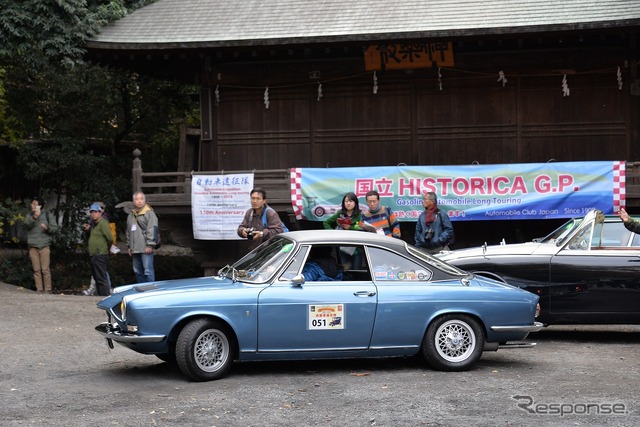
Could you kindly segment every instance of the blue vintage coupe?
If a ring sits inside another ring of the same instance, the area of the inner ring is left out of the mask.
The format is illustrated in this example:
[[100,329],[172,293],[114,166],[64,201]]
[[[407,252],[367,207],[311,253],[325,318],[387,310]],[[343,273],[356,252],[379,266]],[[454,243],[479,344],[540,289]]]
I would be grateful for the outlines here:
[[[235,263],[222,269],[217,276],[119,286],[114,294],[100,301],[97,306],[106,312],[107,321],[95,327],[112,348],[115,341],[139,353],[152,354],[170,363],[175,363],[186,376],[197,381],[215,380],[227,375],[234,361],[285,360],[411,356],[421,354],[434,369],[450,371],[471,369],[485,351],[506,347],[532,347],[534,343],[522,342],[528,334],[543,328],[535,319],[539,308],[537,295],[500,282],[466,273],[399,240],[367,232],[319,230],[289,232],[272,238]],[[302,270],[318,247],[345,269],[338,281],[305,281]]]

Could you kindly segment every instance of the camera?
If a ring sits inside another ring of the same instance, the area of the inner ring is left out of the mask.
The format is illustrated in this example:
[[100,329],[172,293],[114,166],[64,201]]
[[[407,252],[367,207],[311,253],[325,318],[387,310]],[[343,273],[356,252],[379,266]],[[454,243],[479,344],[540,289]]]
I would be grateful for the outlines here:
[[253,239],[253,235],[255,231],[255,230],[253,227],[246,230],[247,238],[247,239],[251,240]]
[[434,234],[434,233],[433,229],[429,228],[425,233],[424,238],[425,241],[431,240]]

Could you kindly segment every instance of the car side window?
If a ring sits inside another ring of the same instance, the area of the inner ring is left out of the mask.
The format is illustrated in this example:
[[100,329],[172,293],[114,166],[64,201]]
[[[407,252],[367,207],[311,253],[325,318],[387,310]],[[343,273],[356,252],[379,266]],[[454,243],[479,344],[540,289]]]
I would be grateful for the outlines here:
[[[634,240],[635,233],[633,233],[625,228],[623,223],[621,222],[617,222],[619,223],[615,223],[618,227],[613,228],[618,232],[616,233],[620,236],[621,246],[627,247],[631,245],[633,240]],[[606,230],[606,225],[605,228]]]
[[399,254],[378,248],[369,248],[368,251],[375,281],[429,281],[433,275],[433,272],[410,260],[399,255]]
[[292,261],[287,267],[283,274],[280,276],[280,280],[290,280],[302,270],[302,265],[306,257],[309,247],[307,246],[302,246],[298,252],[294,257]]
[[336,258],[336,248],[332,245],[316,244],[311,247],[302,270],[302,274],[306,281],[324,281],[328,282],[337,281],[342,281],[344,277],[343,267],[338,262]]
[[371,274],[369,270],[364,247],[360,245],[341,245],[337,251],[337,259],[343,270],[343,281],[372,281]]
[[591,247],[596,247],[600,246],[605,247],[613,247],[628,246],[631,236],[631,232],[626,229],[621,221],[615,222],[607,222],[603,224],[597,224],[594,230],[594,238]]

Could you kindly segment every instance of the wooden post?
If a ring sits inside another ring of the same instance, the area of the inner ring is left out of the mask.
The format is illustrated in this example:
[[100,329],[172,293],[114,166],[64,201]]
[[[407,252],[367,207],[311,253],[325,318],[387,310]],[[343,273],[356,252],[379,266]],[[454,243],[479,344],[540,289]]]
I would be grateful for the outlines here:
[[200,109],[201,115],[200,119],[201,123],[201,139],[206,140],[211,140],[213,133],[213,103],[212,99],[211,88],[207,87],[208,88],[201,88],[200,95]]
[[142,169],[140,157],[142,152],[138,149],[136,149],[132,152],[134,157],[132,171],[132,193],[138,192],[141,188],[142,180]]
[[183,189],[184,193],[191,193],[191,183],[192,179],[191,176],[187,176],[184,181],[184,185]]

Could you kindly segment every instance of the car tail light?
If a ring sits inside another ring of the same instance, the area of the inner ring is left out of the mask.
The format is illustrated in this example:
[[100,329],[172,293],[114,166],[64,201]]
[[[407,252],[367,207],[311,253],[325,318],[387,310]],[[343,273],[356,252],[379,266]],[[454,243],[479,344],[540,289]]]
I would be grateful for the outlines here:
[[539,316],[541,308],[540,309],[540,304],[538,303],[536,308],[535,317],[536,319]]

